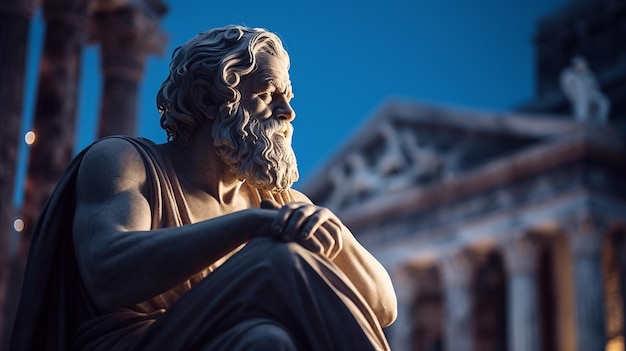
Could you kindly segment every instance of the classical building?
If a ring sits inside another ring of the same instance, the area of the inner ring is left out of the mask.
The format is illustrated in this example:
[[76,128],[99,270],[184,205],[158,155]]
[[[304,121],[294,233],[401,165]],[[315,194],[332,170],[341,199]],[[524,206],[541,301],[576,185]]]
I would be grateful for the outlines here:
[[514,113],[498,115],[391,101],[329,161],[303,190],[316,202],[329,206],[392,273],[400,299],[400,318],[389,332],[394,350],[575,350],[602,350],[607,340],[623,337],[623,284],[626,272],[622,243],[626,228],[626,188],[622,185],[626,168],[626,151],[618,133],[609,126],[585,124],[557,117]]
[[[404,101],[389,101],[325,163],[302,189],[314,202],[329,206],[390,271],[399,299],[399,319],[387,331],[393,350],[470,350],[551,351],[624,350],[624,317],[626,313],[626,151],[626,50],[626,2],[610,0],[576,0],[546,16],[539,24],[535,41],[537,52],[537,90],[535,99],[507,113],[492,113],[433,106]],[[585,62],[586,77],[571,76],[572,63]],[[582,91],[566,91],[567,84],[580,84]]]

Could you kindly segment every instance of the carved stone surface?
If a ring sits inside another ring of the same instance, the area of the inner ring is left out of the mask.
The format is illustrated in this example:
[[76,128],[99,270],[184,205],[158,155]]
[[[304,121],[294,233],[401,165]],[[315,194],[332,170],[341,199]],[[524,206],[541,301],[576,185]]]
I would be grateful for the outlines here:
[[568,230],[571,250],[575,257],[584,256],[593,256],[597,258],[601,253],[604,237],[608,229],[608,220],[600,216],[592,214],[588,212],[580,212],[572,216],[564,219],[564,228]]
[[561,74],[560,79],[561,89],[570,102],[575,119],[581,122],[607,123],[608,115],[610,106],[610,102],[600,90],[598,84],[594,75],[589,68],[585,59],[578,56],[572,59],[571,66],[564,69]]
[[344,160],[330,170],[330,178],[333,184],[332,191],[324,201],[325,205],[334,208],[339,208],[376,195],[382,192],[397,191],[413,185],[431,181],[440,176],[445,161],[434,151],[419,145],[418,138],[413,130],[401,130],[390,122],[386,122],[381,125],[378,133],[381,140],[380,151],[373,156],[368,155],[367,151],[355,150],[347,154]]
[[[322,203],[335,203],[340,193],[343,198],[338,208],[347,209],[356,204],[363,205],[380,195],[396,194],[408,189],[427,188],[459,179],[459,174],[482,168],[505,154],[512,154],[523,148],[536,143],[543,138],[575,132],[582,127],[573,121],[559,120],[545,120],[540,123],[522,116],[510,118],[495,115],[491,116],[470,112],[466,113],[402,104],[391,104],[366,126],[366,131],[358,138],[339,151],[333,161],[318,174],[312,177],[313,181],[302,189],[311,194],[313,200]],[[368,174],[379,178],[379,186],[360,197],[358,202],[353,201],[345,191],[334,186],[328,176],[332,168],[341,168],[347,178],[352,173],[348,163],[355,153],[363,156]]]
[[[289,74],[289,57],[278,36],[263,29],[233,25],[200,33],[175,51],[168,74],[157,95],[162,127],[170,140],[160,145],[146,139],[122,136],[101,139],[80,152],[69,165],[39,217],[33,236],[11,346],[11,350],[174,349],[270,349],[295,350],[364,349],[390,350],[382,328],[390,325],[396,317],[396,296],[388,273],[330,210],[314,205],[305,195],[291,188],[299,175],[291,143],[295,113],[290,103],[293,96]],[[234,103],[230,93],[241,99]]]
[[24,253],[28,244],[28,238],[38,214],[72,157],[74,150],[74,137],[77,103],[79,96],[78,86],[83,48],[86,42],[87,0],[52,0],[44,2],[44,14],[47,24],[43,55],[41,63],[33,129],[37,137],[37,142],[32,146],[29,157],[23,212],[26,226],[22,237],[25,241],[21,246]]
[[447,287],[462,286],[466,286],[471,282],[473,270],[472,261],[472,253],[463,249],[462,251],[454,251],[445,255],[446,256],[441,257],[440,263],[444,285]]
[[538,304],[536,274],[537,260],[537,247],[528,235],[505,244],[504,255],[509,274],[508,303],[509,322],[508,327],[508,335],[509,351],[531,351],[540,349],[540,341],[538,311]]
[[577,343],[580,350],[603,350],[606,340],[604,304],[603,275],[601,253],[603,239],[608,227],[606,220],[599,216],[588,212],[582,212],[568,219],[566,227],[570,230],[570,245],[573,255],[573,265],[575,292],[576,328]]
[[445,350],[452,351],[456,350],[463,351],[469,351],[473,350],[474,344],[472,326],[472,303],[470,283],[473,277],[473,267],[471,254],[467,251],[455,252],[446,256],[440,261],[441,265],[445,290],[445,342],[444,340]]
[[518,274],[534,276],[537,268],[537,246],[533,239],[530,236],[526,235],[520,238],[511,240],[511,241],[504,244],[503,249],[506,265],[509,275],[516,275]]
[[166,6],[159,1],[101,1],[93,1],[90,9],[91,25],[89,29],[91,41],[100,43],[102,58],[102,69],[104,76],[104,86],[100,114],[98,136],[102,137],[116,134],[135,135],[137,126],[137,100],[139,85],[143,73],[146,60],[148,55],[153,53],[162,54],[167,40],[165,35],[160,28],[160,18],[166,13]]

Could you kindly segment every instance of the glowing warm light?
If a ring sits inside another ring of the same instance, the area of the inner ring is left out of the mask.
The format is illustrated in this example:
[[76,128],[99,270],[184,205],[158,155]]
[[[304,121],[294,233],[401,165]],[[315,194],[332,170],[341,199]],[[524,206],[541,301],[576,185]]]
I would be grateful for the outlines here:
[[17,220],[16,218],[13,224],[14,228],[16,232],[22,232],[24,229],[25,224],[23,220],[19,218]]
[[623,351],[624,349],[624,339],[622,336],[618,336],[611,339],[609,341],[606,345],[605,350],[606,351]]
[[25,135],[25,137],[24,138],[27,145],[33,145],[36,139],[36,135],[34,131],[28,131]]

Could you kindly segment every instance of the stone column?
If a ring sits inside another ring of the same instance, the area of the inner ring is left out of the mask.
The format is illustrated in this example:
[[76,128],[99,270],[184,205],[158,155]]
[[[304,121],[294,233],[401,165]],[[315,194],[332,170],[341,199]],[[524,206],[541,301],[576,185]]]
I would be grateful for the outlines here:
[[450,351],[472,351],[474,346],[473,333],[473,327],[471,318],[472,314],[472,303],[470,285],[472,278],[473,270],[471,257],[469,252],[465,251],[460,251],[449,254],[442,259],[441,264],[441,268],[445,291],[444,324],[445,350]]
[[569,220],[570,247],[572,252],[575,290],[576,332],[578,350],[584,351],[605,350],[606,338],[604,306],[603,277],[601,255],[603,239],[607,226],[601,219],[589,214],[582,214]]
[[393,283],[397,298],[398,308],[398,315],[396,320],[392,325],[391,330],[390,345],[393,351],[409,351],[411,346],[411,333],[413,321],[411,315],[412,307],[412,303],[415,293],[415,281],[408,267],[398,267],[393,273]]
[[524,237],[506,244],[504,248],[505,258],[508,274],[508,327],[508,342],[510,351],[535,351],[540,350],[537,285],[536,279],[537,259],[537,250],[536,246],[529,237]]
[[[0,130],[0,180],[0,250],[0,259],[8,258],[8,238],[10,234],[12,225],[10,224],[13,213],[13,198],[15,178],[16,160],[20,138],[20,127],[22,119],[23,100],[26,60],[30,28],[30,20],[34,10],[35,0],[0,0],[0,83],[0,106],[2,110],[2,126]],[[0,272],[0,281],[3,276]],[[0,291],[0,302],[2,294]]]
[[33,129],[37,138],[31,148],[29,157],[23,213],[25,226],[20,246],[21,253],[25,258],[29,238],[40,210],[63,173],[73,154],[77,102],[79,98],[79,80],[83,47],[86,40],[87,16],[87,0],[46,0],[43,5],[43,12],[46,25],[45,41],[39,74],[39,85],[37,95]]
[[101,101],[98,137],[118,134],[135,135],[137,127],[137,103],[139,84],[142,78],[145,64],[148,55],[155,52],[160,54],[164,49],[166,38],[159,28],[159,21],[166,11],[166,6],[159,1],[138,1],[124,0],[116,2],[96,1],[90,11],[92,22],[90,30],[91,41],[99,42],[102,56],[101,65],[104,78],[103,95]]
[[20,137],[20,127],[22,119],[26,57],[30,28],[30,22],[35,6],[35,0],[0,0],[0,83],[0,107],[2,111],[2,127],[0,127],[0,290],[0,349],[8,349],[7,342],[8,318],[4,315],[8,297],[9,267],[9,258],[12,254],[9,250],[9,244],[12,231],[12,218],[14,214],[13,199],[17,159]]

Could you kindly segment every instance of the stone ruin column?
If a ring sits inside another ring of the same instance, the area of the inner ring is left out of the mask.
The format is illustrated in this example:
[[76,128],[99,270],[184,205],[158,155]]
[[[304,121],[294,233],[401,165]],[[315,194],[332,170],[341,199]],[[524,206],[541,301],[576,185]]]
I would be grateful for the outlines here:
[[527,235],[504,245],[504,249],[506,265],[508,270],[508,296],[507,300],[508,328],[508,342],[510,351],[535,351],[540,350],[540,337],[538,313],[538,300],[536,276],[537,262],[537,247]]
[[25,199],[22,211],[26,227],[20,239],[20,250],[19,255],[25,258],[31,233],[40,210],[66,168],[73,154],[77,103],[79,96],[79,81],[83,48],[86,41],[87,17],[87,0],[46,0],[43,4],[43,13],[46,24],[45,40],[39,75],[39,83],[34,120],[34,131],[37,138],[30,151],[27,174]]
[[13,198],[17,160],[20,137],[20,127],[22,120],[26,63],[31,18],[35,7],[35,0],[0,0],[0,83],[0,107],[2,111],[2,126],[0,130],[0,274],[0,350],[7,342],[8,337],[4,334],[6,327],[5,307],[7,302],[9,275],[9,259],[11,255],[9,248],[10,237],[12,232]]
[[[46,23],[45,38],[40,66],[33,129],[37,138],[30,149],[24,203],[21,211],[25,226],[18,240],[18,250],[11,264],[11,296],[18,295],[32,230],[39,212],[65,169],[72,156],[74,143],[74,129],[78,96],[78,86],[83,46],[85,42],[87,22],[86,12],[88,0],[44,0],[43,5],[43,15]],[[12,36],[16,33],[16,29],[12,28]],[[8,313],[8,318],[12,321],[12,314]]]
[[104,78],[103,94],[101,100],[98,137],[120,134],[127,135],[135,135],[137,127],[137,105],[139,85],[142,78],[147,57],[151,53],[162,53],[165,46],[166,38],[159,28],[160,19],[166,12],[166,6],[159,1],[137,1],[126,0],[117,2],[103,1],[94,1],[90,9],[90,16],[92,20],[90,31],[91,41],[100,43],[101,54],[102,58],[101,65]]
[[600,351],[605,349],[606,339],[604,304],[604,286],[601,255],[604,235],[608,227],[601,219],[590,214],[582,214],[570,220],[569,230],[570,246],[573,258],[573,264],[575,296],[576,331],[578,350]]
[[471,351],[474,347],[472,316],[471,282],[473,277],[473,267],[471,258],[469,252],[464,250],[450,254],[442,259],[441,264],[442,275],[444,284],[445,301],[444,314],[444,349],[448,351]]

